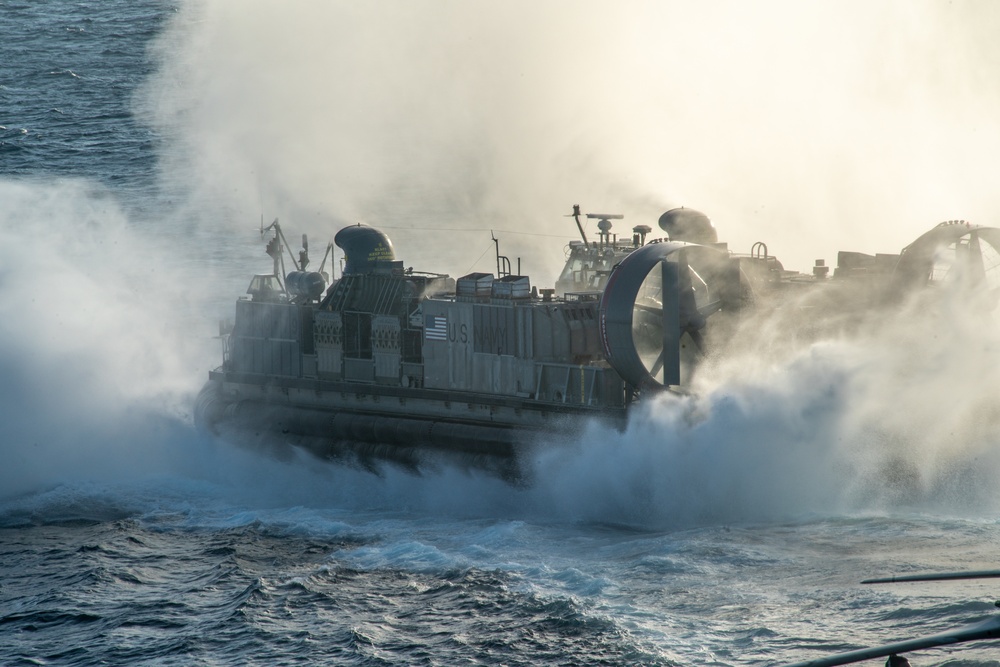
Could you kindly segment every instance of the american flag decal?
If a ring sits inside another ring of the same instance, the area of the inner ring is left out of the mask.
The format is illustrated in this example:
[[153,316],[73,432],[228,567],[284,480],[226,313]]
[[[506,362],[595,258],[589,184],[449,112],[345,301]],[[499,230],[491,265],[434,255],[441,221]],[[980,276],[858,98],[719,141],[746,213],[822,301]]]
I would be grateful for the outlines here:
[[447,320],[446,316],[428,315],[425,319],[425,340],[443,341],[447,341]]

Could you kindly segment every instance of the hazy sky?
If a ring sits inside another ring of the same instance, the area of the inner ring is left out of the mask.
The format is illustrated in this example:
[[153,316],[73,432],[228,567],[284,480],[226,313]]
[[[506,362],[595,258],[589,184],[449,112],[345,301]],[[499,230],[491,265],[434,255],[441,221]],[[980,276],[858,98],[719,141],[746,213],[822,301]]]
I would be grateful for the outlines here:
[[[574,237],[573,226],[562,218],[577,203],[586,211],[625,213],[620,231],[655,222],[661,211],[681,204],[708,212],[732,250],[745,252],[760,239],[791,268],[807,271],[816,257],[834,261],[838,249],[893,253],[938,221],[959,218],[995,225],[1000,196],[993,182],[1000,156],[1000,4],[984,1],[819,1],[602,2],[446,1],[375,2],[188,0],[157,48],[163,65],[138,102],[167,137],[163,173],[223,202],[237,219],[280,216],[298,227],[336,228],[348,221],[415,229],[497,229]],[[489,244],[488,232],[447,234],[439,254],[453,273]],[[565,240],[507,234],[503,240],[512,254],[537,252],[526,246],[542,246],[560,257]],[[397,247],[414,245],[415,233],[392,231]]]

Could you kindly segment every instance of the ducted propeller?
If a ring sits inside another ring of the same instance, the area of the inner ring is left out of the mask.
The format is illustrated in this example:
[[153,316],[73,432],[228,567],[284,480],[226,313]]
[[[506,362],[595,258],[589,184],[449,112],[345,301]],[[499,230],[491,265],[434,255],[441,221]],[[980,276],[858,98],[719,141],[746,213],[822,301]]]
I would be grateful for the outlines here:
[[1000,229],[975,225],[962,221],[948,221],[940,224],[921,236],[903,250],[894,272],[894,278],[897,285],[906,288],[928,285],[950,285],[977,290],[989,296],[994,304],[1000,296]]
[[725,252],[710,247],[677,242],[663,242],[646,245],[626,257],[613,272],[604,291],[599,308],[602,340],[607,360],[627,382],[640,389],[651,389],[682,384],[682,361],[688,349],[695,356],[704,350],[704,331],[709,317],[722,309],[733,309],[738,305],[739,267]]

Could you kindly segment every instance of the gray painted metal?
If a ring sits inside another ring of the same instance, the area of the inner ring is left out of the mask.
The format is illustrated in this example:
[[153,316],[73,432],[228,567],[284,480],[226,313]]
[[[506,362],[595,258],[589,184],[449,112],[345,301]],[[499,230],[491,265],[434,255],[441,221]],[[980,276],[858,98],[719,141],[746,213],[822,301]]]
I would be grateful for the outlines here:
[[395,256],[391,242],[387,236],[378,230],[364,225],[357,225],[343,228],[334,237],[335,243],[343,250],[345,258],[344,274],[368,273],[375,270],[382,263],[395,261]]
[[[662,271],[662,316],[663,340],[658,361],[654,363],[651,373],[655,380],[657,363],[663,367],[662,385],[680,385],[681,368],[680,351],[680,341],[682,333],[680,317],[681,291],[681,276],[687,273],[687,265],[664,258],[660,263]],[[680,256],[682,252],[677,252],[673,255]]]
[[301,329],[300,308],[291,304],[240,300],[237,304],[235,325],[229,340],[230,357],[229,362],[232,369],[239,372],[287,376],[300,376],[300,339]]
[[492,297],[499,298],[523,299],[531,296],[530,280],[528,276],[512,275],[508,275],[500,278],[492,283]]
[[314,333],[314,342],[317,358],[317,373],[320,378],[339,379],[343,378],[343,325],[341,313],[318,311],[314,315],[313,327]]
[[[652,376],[640,357],[633,335],[634,309],[639,292],[650,273],[670,255],[687,248],[687,244],[677,242],[649,243],[637,250],[624,259],[610,277],[599,304],[599,330],[606,358],[626,381],[639,388],[655,387],[661,384]],[[676,277],[664,273],[663,293],[669,290],[676,292]]]
[[495,276],[491,273],[478,273],[471,273],[459,278],[456,282],[456,294],[458,298],[487,299],[492,295],[492,286]]
[[718,239],[717,233],[710,219],[704,213],[688,208],[681,207],[667,211],[660,216],[658,223],[661,229],[668,233],[670,240],[704,244],[716,243]]
[[[610,277],[599,304],[599,331],[606,359],[625,381],[639,389],[655,389],[680,383],[679,361],[680,337],[685,333],[697,338],[706,316],[728,304],[734,308],[739,300],[739,266],[723,249],[678,242],[653,242],[638,249],[623,260]],[[702,314],[697,303],[691,280],[692,273],[696,273],[702,285],[710,291]],[[660,266],[659,304],[655,298],[656,288],[644,284]],[[661,348],[648,361],[641,358],[650,342]],[[654,338],[651,330],[658,327],[664,329]],[[662,382],[656,376],[662,367],[664,373]],[[636,322],[636,312],[641,313],[642,321]],[[645,303],[637,303],[641,292]]]
[[[975,225],[960,221],[951,221],[938,225],[922,235],[903,250],[893,272],[893,280],[902,288],[919,287],[935,279],[934,270],[940,255],[939,250],[954,246],[956,271],[952,277],[967,280],[970,285],[978,285],[986,276],[987,268],[984,262],[984,245],[990,246],[992,255],[1000,253],[1000,229]],[[987,288],[995,287],[987,284]]]
[[924,649],[984,639],[1000,639],[1000,616],[992,616],[981,622],[935,635],[837,654],[823,658],[790,664],[783,667],[832,667]]

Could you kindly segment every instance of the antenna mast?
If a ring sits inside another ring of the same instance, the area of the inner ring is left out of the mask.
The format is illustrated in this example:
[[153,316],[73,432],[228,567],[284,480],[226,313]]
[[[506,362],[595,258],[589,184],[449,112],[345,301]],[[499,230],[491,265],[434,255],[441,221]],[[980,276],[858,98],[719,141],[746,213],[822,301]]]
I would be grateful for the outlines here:
[[587,238],[580,220],[581,213],[579,204],[573,206],[573,213],[569,216],[565,217],[573,217],[575,221],[582,238],[585,245],[589,245]]
[[511,265],[508,257],[500,255],[499,246],[499,239],[494,235],[491,229],[491,237],[495,245],[496,250],[497,268],[497,277],[500,278],[507,276],[511,274]]

